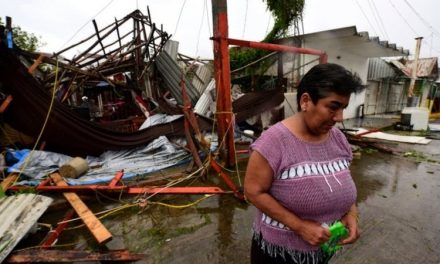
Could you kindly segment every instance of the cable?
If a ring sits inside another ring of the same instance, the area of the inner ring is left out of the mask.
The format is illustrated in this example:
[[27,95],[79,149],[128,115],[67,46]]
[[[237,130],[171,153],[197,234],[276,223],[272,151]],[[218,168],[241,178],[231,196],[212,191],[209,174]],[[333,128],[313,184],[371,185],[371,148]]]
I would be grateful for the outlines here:
[[201,18],[198,34],[197,42],[196,46],[196,50],[195,54],[196,56],[198,55],[199,47],[200,38],[201,34],[201,30],[203,25],[204,18],[205,18],[204,16],[206,8],[206,1],[204,1],[204,5]]
[[266,34],[266,37],[269,31],[269,27],[270,23],[272,17],[270,13],[269,12],[268,20],[266,30],[265,36]]
[[248,8],[248,0],[246,0],[246,10],[244,18],[244,23],[242,35],[242,39],[244,39],[244,37],[246,29],[247,20]]
[[[203,197],[195,201],[188,204],[177,205],[160,202],[147,202],[147,204],[166,206],[167,207],[177,209],[184,209],[196,205],[204,200],[213,196],[211,193],[210,195],[206,195]],[[141,201],[134,203],[121,206],[108,210],[105,214],[97,218],[100,220],[111,215],[123,210],[134,207],[139,206],[142,201]],[[68,230],[72,230],[80,228],[85,226],[85,224],[82,224],[68,228],[65,228],[66,232]],[[68,221],[64,221],[57,224],[65,223]],[[68,222],[75,220],[73,219]]]
[[186,0],[184,0],[183,4],[182,4],[181,8],[175,28],[173,36],[174,34],[174,37],[177,33],[178,25],[179,25],[181,16],[186,3]]
[[[207,22],[208,28],[208,37],[214,36],[213,35],[213,28],[211,24],[211,20],[212,21],[209,16],[208,5],[208,0],[205,0],[205,10]],[[213,41],[209,41],[210,49],[212,52],[213,50]]]
[[[418,36],[420,35],[411,25],[406,19],[400,12],[398,9],[391,0],[388,0],[388,1],[397,13],[403,20],[407,25],[413,32],[416,36]],[[428,43],[423,39],[422,41],[425,45],[426,44],[437,52],[440,53],[440,50],[439,50],[435,48],[431,45]]]
[[47,124],[50,114],[52,110],[55,97],[56,88],[58,81],[58,56],[56,60],[55,77],[54,84],[51,101],[48,110],[46,117],[40,132],[36,140],[32,150],[30,152],[26,158],[23,164],[17,177],[14,182],[14,184],[18,181],[21,175],[22,174],[29,163],[36,148],[41,139],[43,133]]
[[393,1],[389,0],[388,1],[392,6],[394,9],[398,14],[404,21],[407,25],[413,32],[415,35],[419,35],[416,31],[408,22],[405,18],[396,7],[392,2]]
[[368,17],[365,13],[358,1],[359,0],[357,0],[355,1],[357,5],[366,19],[368,23],[372,29],[375,35],[378,35],[375,29],[372,24],[368,18]]
[[386,37],[389,40],[390,39],[387,33],[385,26],[378,10],[374,2],[375,1],[371,1],[373,7],[380,23],[381,28],[382,26],[383,32],[384,32]]
[[[205,0],[206,6],[205,4],[206,19],[207,17],[208,30],[209,36],[213,36],[213,28],[211,24],[210,25],[210,21],[212,21],[209,16],[208,7],[208,3],[207,1],[209,0]],[[211,45],[212,47],[212,44]]]
[[373,17],[379,30],[383,37],[385,37],[385,35],[382,28],[381,27],[376,14],[371,4],[371,0],[367,0],[367,2],[371,11]]
[[97,13],[82,26],[76,31],[72,37],[61,46],[60,46],[59,50],[60,50],[68,44],[79,32],[95,18],[109,6],[111,5],[114,0],[110,0],[108,4],[106,5]]
[[425,25],[427,27],[436,35],[438,36],[436,37],[440,37],[440,33],[424,19],[407,0],[404,0],[405,2],[409,7],[416,15]]

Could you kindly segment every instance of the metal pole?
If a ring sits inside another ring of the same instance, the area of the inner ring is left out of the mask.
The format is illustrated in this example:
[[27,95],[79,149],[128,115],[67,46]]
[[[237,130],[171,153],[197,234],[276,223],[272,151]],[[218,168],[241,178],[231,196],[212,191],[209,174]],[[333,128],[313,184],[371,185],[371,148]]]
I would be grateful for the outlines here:
[[417,37],[416,40],[416,45],[415,56],[413,66],[411,73],[411,78],[410,85],[408,91],[408,97],[410,98],[414,96],[413,92],[417,75],[418,63],[420,50],[421,44],[423,37]]
[[267,50],[285,52],[305,54],[316,55],[320,57],[319,59],[319,63],[322,64],[327,63],[328,57],[326,53],[324,51],[307,48],[301,48],[290,46],[276,44],[268,43],[257,42],[244,40],[234,39],[228,39],[228,43],[231,45],[235,45],[244,47],[248,47],[258,49],[263,49]]
[[227,8],[227,0],[212,0],[213,26],[214,30],[214,34],[213,38],[214,42],[214,66],[217,95],[217,107],[218,135],[218,139],[220,146],[220,156],[226,161],[226,165],[230,166],[235,163],[234,127],[234,123],[232,109],[232,105],[230,81],[230,71],[228,43],[228,31]]

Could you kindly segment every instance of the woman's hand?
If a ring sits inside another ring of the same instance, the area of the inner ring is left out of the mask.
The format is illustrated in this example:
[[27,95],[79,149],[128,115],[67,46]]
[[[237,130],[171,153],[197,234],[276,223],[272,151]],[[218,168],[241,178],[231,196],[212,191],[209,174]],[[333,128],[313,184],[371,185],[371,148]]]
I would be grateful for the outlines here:
[[331,234],[328,229],[321,226],[321,224],[313,221],[307,220],[301,220],[301,223],[295,232],[299,235],[307,242],[312,245],[317,246],[329,240]]
[[349,232],[349,236],[341,241],[340,243],[343,244],[349,244],[353,243],[358,239],[360,235],[360,231],[358,225],[358,214],[357,210],[350,210],[349,212],[342,217],[341,222],[348,228]]

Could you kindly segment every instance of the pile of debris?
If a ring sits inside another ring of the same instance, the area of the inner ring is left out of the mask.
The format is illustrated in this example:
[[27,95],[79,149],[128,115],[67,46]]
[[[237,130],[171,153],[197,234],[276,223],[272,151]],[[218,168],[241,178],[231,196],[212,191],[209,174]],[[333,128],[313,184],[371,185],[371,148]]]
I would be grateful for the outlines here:
[[[8,27],[0,33],[0,91],[3,98],[0,109],[2,116],[2,147],[9,147],[1,158],[6,161],[8,175],[2,178],[0,192],[0,211],[20,217],[29,216],[23,227],[11,226],[17,222],[23,222],[18,218],[4,223],[0,230],[0,261],[7,258],[7,262],[58,261],[86,261],[102,259],[120,261],[132,261],[140,259],[142,255],[119,250],[102,252],[40,251],[51,247],[67,224],[63,221],[72,218],[75,211],[99,244],[103,245],[112,238],[111,234],[75,192],[103,192],[141,195],[172,194],[218,194],[231,193],[217,186],[189,187],[172,187],[177,183],[205,175],[208,167],[215,170],[235,196],[244,198],[240,190],[216,161],[216,154],[211,151],[223,142],[215,136],[216,89],[211,62],[192,58],[178,53],[178,43],[170,40],[171,36],[152,22],[149,10],[147,16],[137,10],[101,29],[93,19],[94,34],[54,54],[46,54],[22,50],[6,41]],[[4,194],[27,192],[62,193],[73,208],[66,215],[64,219],[36,250],[24,250],[10,253],[48,207],[52,199],[42,195],[22,196],[8,196]],[[279,105],[284,99],[282,89],[242,94],[239,88],[235,86],[233,106],[236,124]],[[189,162],[191,166],[187,173],[175,181],[168,182],[165,186],[142,187],[129,181],[161,169]],[[142,201],[136,200],[129,205],[142,207]],[[79,54],[73,55],[73,50],[82,50]],[[8,229],[22,231],[9,233]],[[32,213],[27,209],[34,206]]]

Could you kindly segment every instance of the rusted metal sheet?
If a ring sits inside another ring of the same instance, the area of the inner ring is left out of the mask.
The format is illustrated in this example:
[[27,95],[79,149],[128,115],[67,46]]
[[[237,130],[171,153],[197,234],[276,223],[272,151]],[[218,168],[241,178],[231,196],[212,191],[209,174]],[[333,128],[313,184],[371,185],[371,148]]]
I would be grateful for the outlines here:
[[21,194],[5,197],[0,199],[0,263],[4,260],[13,249],[35,224],[51,203],[53,199],[45,196],[28,193],[26,194]]
[[[416,76],[419,78],[430,78],[437,79],[438,77],[438,58],[434,57],[435,58],[424,58],[418,59]],[[400,70],[400,71],[406,75],[406,76],[411,77],[412,70],[414,62],[414,60],[395,60],[390,62]]]

